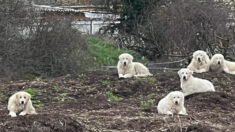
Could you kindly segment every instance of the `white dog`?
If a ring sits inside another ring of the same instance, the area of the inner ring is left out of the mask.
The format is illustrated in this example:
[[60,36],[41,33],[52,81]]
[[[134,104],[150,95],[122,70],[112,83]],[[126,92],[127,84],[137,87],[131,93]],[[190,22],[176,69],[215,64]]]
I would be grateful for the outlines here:
[[184,97],[185,96],[196,93],[212,91],[215,91],[213,84],[209,81],[204,79],[197,78],[192,75],[193,73],[194,72],[186,68],[182,68],[182,69],[178,71],[179,77],[180,77],[181,87],[184,93]]
[[124,53],[119,56],[119,61],[117,65],[117,67],[119,78],[130,78],[134,76],[137,77],[143,77],[152,76],[152,75],[149,71],[147,67],[146,67],[142,64],[138,62],[132,62],[133,60],[133,56],[127,53]]
[[210,70],[212,71],[221,72],[223,71],[230,74],[235,74],[235,62],[232,62],[225,60],[223,55],[221,54],[217,54],[213,55],[213,56],[210,63]]
[[187,68],[194,72],[198,73],[207,72],[209,69],[209,65],[210,61],[209,57],[205,51],[199,50],[193,53],[193,57],[191,62],[188,66]]
[[159,101],[157,108],[159,114],[165,114],[172,115],[174,114],[187,115],[186,108],[185,110],[184,103],[184,94],[182,92],[178,91],[175,91],[171,92],[165,97]]
[[28,93],[23,91],[19,91],[21,92],[18,92],[14,94],[9,98],[8,105],[9,115],[12,117],[16,117],[18,112],[22,112],[18,115],[23,115],[21,116],[28,114],[37,114],[34,107],[33,106],[31,100],[31,95]]

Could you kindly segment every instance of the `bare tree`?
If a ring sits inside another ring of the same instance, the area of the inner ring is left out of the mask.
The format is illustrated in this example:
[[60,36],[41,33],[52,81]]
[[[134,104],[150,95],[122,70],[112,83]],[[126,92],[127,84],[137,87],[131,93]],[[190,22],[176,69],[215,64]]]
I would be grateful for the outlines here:
[[0,54],[1,60],[0,65],[0,69],[2,76],[12,79],[24,76],[27,74],[32,74],[44,77],[51,76],[58,76],[70,73],[71,74],[76,73],[82,71],[88,67],[87,64],[91,58],[89,55],[89,50],[85,41],[77,30],[73,29],[70,17],[66,17],[49,19],[42,17],[32,9],[30,4],[28,5],[21,1],[10,0],[8,1],[3,1],[0,5],[0,11],[1,9],[0,18],[0,37]]
[[226,55],[228,52],[232,53],[232,51],[228,48],[234,45],[234,26],[226,27],[230,23],[234,23],[234,19],[228,20],[230,10],[213,1],[183,0],[178,0],[174,1],[160,1],[154,4],[150,4],[144,11],[142,15],[135,20],[131,25],[133,29],[127,33],[124,29],[124,31],[119,39],[121,43],[119,46],[137,50],[141,52],[145,55],[152,59],[155,59],[163,56],[167,56],[178,55],[187,56],[196,50],[200,49],[205,50],[212,54],[216,52],[220,52]]

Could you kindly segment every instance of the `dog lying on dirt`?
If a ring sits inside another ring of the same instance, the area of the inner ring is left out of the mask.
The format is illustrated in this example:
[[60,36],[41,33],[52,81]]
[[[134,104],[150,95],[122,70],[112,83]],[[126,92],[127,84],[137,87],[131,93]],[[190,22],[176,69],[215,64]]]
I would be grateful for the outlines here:
[[184,103],[184,94],[182,92],[178,91],[175,91],[171,92],[165,97],[159,101],[157,108],[159,114],[165,114],[172,115],[174,114],[187,115],[186,108],[185,110]]
[[215,54],[211,59],[210,66],[210,70],[214,72],[221,72],[223,71],[230,74],[235,74],[235,62],[233,62],[225,60],[223,55],[221,54]]
[[197,52],[196,50],[193,54],[193,57],[191,62],[188,66],[187,68],[194,72],[199,73],[205,72],[209,71],[209,65],[210,61],[209,57],[205,51],[199,50]]
[[117,67],[119,78],[130,78],[134,76],[137,77],[143,77],[152,76],[152,74],[150,73],[148,68],[142,64],[138,62],[133,62],[133,56],[127,53],[124,53],[119,56],[119,61],[117,65]]
[[192,75],[193,73],[194,72],[186,68],[182,68],[182,69],[178,71],[179,77],[180,77],[181,87],[183,91],[184,95],[185,96],[196,93],[212,91],[215,91],[213,84],[209,81],[204,79],[197,78]]
[[21,92],[18,92],[14,94],[9,98],[8,105],[9,115],[12,117],[16,117],[18,112],[20,112],[19,116],[20,115],[23,115],[21,116],[28,114],[37,114],[34,107],[33,106],[31,100],[31,95],[28,93],[23,91],[19,91]]

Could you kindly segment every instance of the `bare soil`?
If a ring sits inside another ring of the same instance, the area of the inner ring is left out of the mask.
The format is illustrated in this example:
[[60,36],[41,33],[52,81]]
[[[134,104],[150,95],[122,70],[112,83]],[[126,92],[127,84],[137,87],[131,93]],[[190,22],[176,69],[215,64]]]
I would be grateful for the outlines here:
[[[211,73],[195,74],[195,76],[212,81],[216,88],[216,92],[203,93],[192,95],[186,98],[185,102],[185,106],[189,115],[185,116],[175,116],[159,115],[156,111],[156,105],[158,101],[171,91],[180,90],[180,81],[176,72],[168,73],[155,74],[155,76],[144,79],[140,78],[124,79],[118,79],[117,74],[113,72],[94,71],[96,72],[88,72],[74,76],[45,79],[38,81],[20,80],[22,81],[4,82],[0,82],[0,132],[51,132],[55,131],[62,132],[103,131],[101,132],[120,131],[125,132],[129,131],[178,132],[235,132],[235,76],[222,73]],[[38,115],[17,116],[16,118],[12,118],[8,115],[7,106],[8,99],[14,92],[26,89],[27,88],[35,88],[39,91],[32,100],[38,100],[44,105],[35,105]],[[109,99],[104,95],[108,91],[119,97],[124,99],[118,102]],[[154,99],[154,103],[148,108],[141,107],[141,102]]]

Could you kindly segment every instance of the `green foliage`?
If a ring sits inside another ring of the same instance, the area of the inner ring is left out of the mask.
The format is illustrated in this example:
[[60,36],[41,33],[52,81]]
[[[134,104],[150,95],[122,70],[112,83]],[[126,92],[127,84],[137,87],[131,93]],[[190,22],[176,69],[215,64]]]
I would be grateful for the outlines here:
[[105,65],[103,66],[112,65],[116,65],[119,59],[118,56],[123,53],[127,53],[132,54],[135,60],[140,60],[145,61],[147,60],[138,53],[132,50],[124,50],[119,48],[115,48],[112,43],[108,42],[105,41],[97,37],[91,36],[86,36],[88,43],[92,49],[92,55],[94,56],[94,60],[99,64],[97,65]]
[[141,101],[140,107],[146,110],[150,109],[153,105],[155,101],[155,99],[150,99],[146,101]]
[[78,78],[82,80],[85,79],[85,74],[81,73],[83,74],[78,74]]
[[144,9],[148,4],[148,2],[151,0],[125,0],[124,3],[122,15],[122,17],[127,16],[128,19],[134,20],[137,16],[141,15]]
[[102,85],[107,86],[105,87],[110,87],[111,83],[110,81],[104,80],[103,82],[102,80]]
[[24,90],[26,92],[30,94],[32,98],[33,98],[40,93],[36,88],[28,88]]
[[34,105],[41,107],[45,105],[38,99],[37,98],[38,95],[41,95],[41,92],[35,88],[28,88],[24,90],[26,92],[30,94],[32,98],[31,100],[32,100],[33,105]]
[[60,95],[54,98],[59,101],[64,101],[67,96],[68,93],[62,93],[60,94],[58,94]]
[[0,93],[0,98],[2,99],[6,99],[8,97],[2,93]]
[[149,77],[145,78],[139,77],[135,79],[138,81],[136,82],[143,83],[155,83],[157,81],[155,77]]
[[113,94],[113,93],[108,91],[108,92],[105,93],[106,97],[110,100],[117,101],[122,101],[124,99],[122,97],[118,97]]

